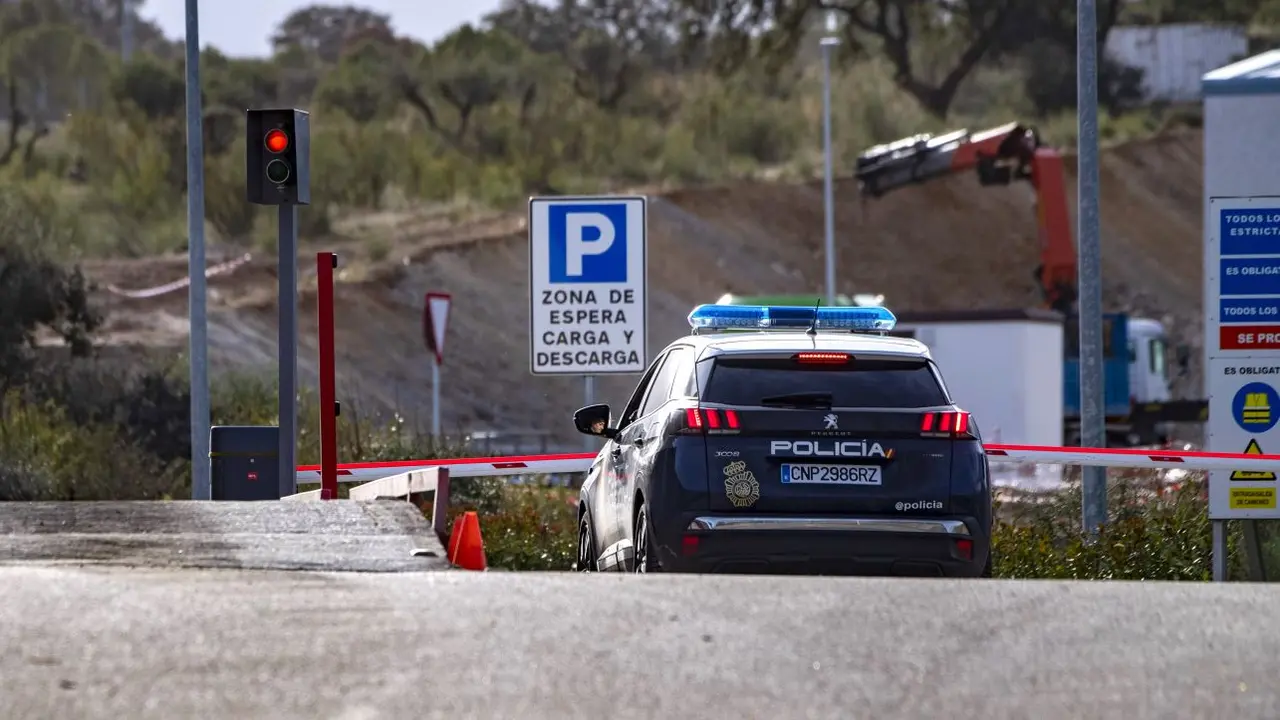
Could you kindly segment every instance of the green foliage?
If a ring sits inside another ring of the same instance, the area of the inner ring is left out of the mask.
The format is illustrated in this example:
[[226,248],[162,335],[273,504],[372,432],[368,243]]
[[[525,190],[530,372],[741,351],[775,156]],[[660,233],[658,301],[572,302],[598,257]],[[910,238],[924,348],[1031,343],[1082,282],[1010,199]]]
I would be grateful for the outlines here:
[[[1151,483],[1143,482],[1142,473],[1126,473],[1109,483],[1110,520],[1094,540],[1087,539],[1081,532],[1080,485],[1074,481],[1047,503],[1030,503],[1016,509],[1003,508],[1006,519],[1002,521],[994,537],[994,576],[1011,578],[1193,580],[1205,581],[1211,579],[1211,531],[1203,477],[1191,478],[1175,488],[1158,494]],[[1244,577],[1244,563],[1237,530],[1229,538],[1228,553],[1234,577]]]
[[529,571],[559,571],[572,569],[577,550],[576,491],[561,487],[549,487],[537,484],[508,485],[502,479],[485,479],[483,483],[461,483],[457,481],[451,486],[450,529],[458,517],[468,510],[477,510],[488,566],[495,569]]
[[61,409],[53,403],[35,404],[26,401],[14,390],[0,399],[0,501],[31,500],[155,500],[176,496],[183,483],[181,463],[165,463],[122,438],[107,424],[80,425],[69,420]]
[[[804,3],[787,1],[749,20],[773,26],[759,44],[727,27],[720,37],[698,36],[695,28],[708,29],[707,9],[649,0],[617,6],[586,0],[567,0],[554,8],[521,0],[507,4],[478,26],[463,26],[429,47],[397,35],[385,16],[355,7],[315,5],[286,17],[273,40],[277,54],[270,59],[232,59],[211,48],[202,57],[205,207],[213,242],[272,247],[273,215],[244,201],[244,107],[293,105],[312,109],[312,205],[299,213],[303,241],[326,241],[339,217],[383,208],[387,202],[467,202],[512,207],[531,194],[594,192],[635,185],[717,182],[758,173],[795,178],[809,176],[821,161],[821,78],[809,42],[816,17]],[[109,25],[119,7],[97,1],[0,4],[0,73],[16,91],[8,119],[17,130],[0,153],[0,175],[16,183],[42,184],[61,222],[83,226],[76,249],[85,255],[142,255],[181,249],[185,243],[186,133],[183,63],[170,46],[149,42],[124,65],[108,50],[119,35]],[[837,156],[846,167],[867,146],[920,132],[1036,120],[1054,127],[1053,138],[1069,145],[1075,132],[1062,117],[1063,97],[1074,94],[1074,75],[1063,67],[1074,30],[1070,11],[1016,0],[1016,21],[1045,29],[1045,43],[1001,31],[986,59],[952,73],[957,81],[933,82],[981,28],[968,16],[952,26],[929,19],[935,3],[921,3],[907,20],[918,25],[911,52],[917,77],[904,75],[902,60],[886,39],[851,30],[833,71],[833,133]],[[1102,122],[1120,138],[1159,125],[1106,116]],[[727,66],[718,47],[741,50]],[[47,119],[70,116],[56,128]]]
[[42,205],[40,196],[18,192],[11,195],[0,194],[0,268],[0,339],[0,391],[20,384],[26,380],[36,361],[37,334],[43,330],[56,336],[76,355],[85,355],[89,349],[90,336],[102,319],[89,307],[87,283],[78,269],[65,269],[51,260],[44,249],[46,243],[53,248],[66,247],[70,241],[67,235],[76,231],[58,224]]
[[179,117],[185,108],[185,80],[180,67],[146,54],[136,56],[113,77],[111,90],[113,97],[122,103],[130,104],[142,112],[148,121],[171,120]]

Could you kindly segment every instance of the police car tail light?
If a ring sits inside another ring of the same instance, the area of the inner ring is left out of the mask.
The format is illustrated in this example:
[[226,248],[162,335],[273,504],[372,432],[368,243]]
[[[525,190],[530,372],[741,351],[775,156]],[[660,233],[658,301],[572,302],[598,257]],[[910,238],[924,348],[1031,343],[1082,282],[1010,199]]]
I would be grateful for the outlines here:
[[972,437],[970,426],[970,413],[963,411],[942,411],[925,413],[921,421],[921,433],[932,436]]
[[685,422],[686,430],[698,431],[711,430],[736,430],[740,428],[739,418],[737,411],[729,409],[709,409],[687,408],[685,412]]
[[800,352],[793,357],[796,361],[803,364],[836,365],[841,365],[846,364],[851,361],[851,357],[848,353],[828,352]]

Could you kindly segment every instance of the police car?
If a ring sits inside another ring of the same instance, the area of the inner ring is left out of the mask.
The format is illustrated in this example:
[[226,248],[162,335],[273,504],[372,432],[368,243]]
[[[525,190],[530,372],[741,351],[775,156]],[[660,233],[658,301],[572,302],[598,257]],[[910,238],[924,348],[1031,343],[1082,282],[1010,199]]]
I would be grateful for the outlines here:
[[884,307],[701,306],[687,317],[693,333],[670,344],[649,367],[616,420],[607,403],[580,408],[573,417],[578,431],[608,439],[592,464],[580,494],[578,570],[638,572],[865,574],[989,577],[993,506],[988,464],[974,417],[955,405],[926,346],[914,340],[887,336],[897,319]]

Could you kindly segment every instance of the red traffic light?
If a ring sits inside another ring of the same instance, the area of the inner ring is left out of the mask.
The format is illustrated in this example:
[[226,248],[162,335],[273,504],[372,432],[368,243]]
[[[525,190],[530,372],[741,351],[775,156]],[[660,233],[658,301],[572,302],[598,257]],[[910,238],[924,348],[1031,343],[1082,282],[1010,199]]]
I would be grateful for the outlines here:
[[267,149],[271,152],[277,154],[284,152],[289,146],[289,140],[288,136],[284,131],[277,129],[273,129],[267,133],[264,142]]

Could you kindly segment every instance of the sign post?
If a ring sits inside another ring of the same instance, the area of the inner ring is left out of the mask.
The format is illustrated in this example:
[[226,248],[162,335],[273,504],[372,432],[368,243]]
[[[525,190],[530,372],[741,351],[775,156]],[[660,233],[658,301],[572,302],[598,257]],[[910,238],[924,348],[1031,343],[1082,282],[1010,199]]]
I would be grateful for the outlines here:
[[[640,196],[595,196],[587,197],[534,197],[529,201],[530,277],[530,371],[536,376],[573,375],[584,376],[584,397],[588,405],[595,403],[594,376],[643,373],[647,365],[647,198]],[[592,438],[587,437],[587,450],[592,450]]]
[[441,432],[440,405],[440,370],[443,360],[448,318],[451,307],[451,295],[446,293],[428,292],[425,297],[423,320],[424,339],[428,349],[433,354],[432,371],[432,436],[438,443]]
[[[1077,0],[1078,225],[1077,229],[1079,349],[1080,435],[1082,447],[1106,447],[1106,416],[1105,412],[1103,314],[1101,274],[1100,174],[1098,108],[1097,0]],[[1084,467],[1082,471],[1082,524],[1087,537],[1094,537],[1108,518],[1106,467]]]
[[[1209,406],[1207,445],[1210,451],[1265,455],[1280,454],[1280,259],[1280,197],[1210,197],[1210,215],[1206,219],[1205,267],[1206,287],[1206,384]],[[1226,580],[1226,520],[1239,519],[1248,523],[1260,519],[1280,518],[1277,506],[1277,474],[1273,471],[1216,470],[1209,475],[1209,511],[1213,526],[1213,574],[1216,581]]]

